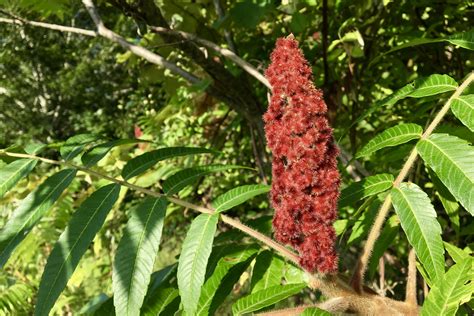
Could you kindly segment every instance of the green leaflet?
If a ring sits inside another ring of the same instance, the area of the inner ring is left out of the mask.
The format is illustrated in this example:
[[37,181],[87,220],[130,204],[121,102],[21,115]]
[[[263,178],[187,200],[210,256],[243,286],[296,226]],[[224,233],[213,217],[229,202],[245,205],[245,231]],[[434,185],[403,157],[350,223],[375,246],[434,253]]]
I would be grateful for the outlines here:
[[64,160],[70,160],[78,155],[84,150],[87,145],[101,138],[94,134],[79,134],[67,139],[63,146],[60,149],[60,154]]
[[397,215],[392,215],[386,222],[379,237],[375,243],[373,253],[370,259],[368,270],[370,278],[374,278],[373,277],[377,269],[379,260],[388,248],[394,241],[397,236],[399,231],[399,227],[400,223]]
[[76,173],[76,169],[65,169],[53,175],[47,179],[41,184],[25,198],[14,212],[12,216],[0,232],[0,268],[5,264],[15,247],[23,240],[33,227],[52,206],[56,200],[60,197],[61,193],[66,189],[74,178]]
[[15,161],[14,161],[0,169],[0,198],[2,198],[9,190],[15,186],[18,181],[25,177],[33,170],[37,163],[37,160],[25,159],[20,159]]
[[241,186],[234,188],[219,196],[214,200],[212,204],[216,212],[220,212],[225,211],[243,203],[252,198],[258,195],[266,193],[270,191],[270,186],[266,185],[256,184],[258,185],[247,185]]
[[195,218],[185,238],[179,260],[177,275],[179,290],[184,309],[188,315],[194,315],[197,308],[205,276],[207,264],[211,252],[215,232],[217,228],[218,214],[202,214]]
[[243,250],[242,250],[226,255],[220,258],[213,272],[206,281],[202,288],[197,310],[195,315],[213,315],[215,311],[224,300],[230,293],[234,285],[253,260],[258,250],[254,245],[244,246]]
[[134,210],[125,228],[123,236],[118,246],[114,262],[113,277],[114,303],[118,315],[139,315],[144,300],[160,242],[167,204],[165,198],[147,198]]
[[298,293],[307,286],[304,284],[289,284],[285,285],[279,285],[268,288],[251,294],[240,299],[235,303],[233,304],[232,309],[234,315],[242,315],[246,313],[250,313],[271,305],[276,303],[288,297]]
[[255,264],[252,271],[251,288],[252,293],[269,288],[270,287],[280,285],[282,278],[283,274],[283,270],[285,263],[278,257],[271,252],[267,250],[261,253],[257,256]]
[[127,163],[122,171],[122,177],[127,180],[144,172],[152,167],[160,161],[171,158],[188,155],[199,154],[216,154],[217,152],[213,150],[204,148],[182,147],[169,147],[167,148],[163,148],[145,153],[130,160]]
[[468,256],[451,267],[447,273],[443,277],[436,281],[432,287],[430,292],[425,301],[421,313],[422,316],[442,315],[456,315],[456,311],[460,305],[471,300],[474,289],[474,269],[472,257]]
[[454,91],[458,85],[454,79],[446,75],[434,74],[427,77],[419,78],[401,88],[390,95],[382,99],[377,101],[372,105],[348,127],[344,131],[341,135],[341,139],[350,129],[352,127],[358,124],[370,115],[381,108],[393,106],[395,104],[400,100],[410,97],[417,98],[435,95],[450,91]]
[[474,149],[465,141],[456,137],[445,134],[432,134],[428,139],[424,139],[419,142],[416,147],[420,155],[428,166],[433,169],[441,181],[451,193],[464,207],[469,212],[474,216]]
[[102,226],[109,212],[118,198],[120,190],[120,185],[116,184],[109,184],[92,193],[90,197],[85,200],[73,215],[66,229],[61,235],[49,257],[43,273],[38,293],[37,304],[35,310],[35,316],[43,315],[47,316],[76,268],[81,258]]
[[300,316],[330,316],[331,314],[331,313],[315,307],[309,307],[311,308],[306,308],[304,311]]
[[179,300],[180,302],[179,294],[179,290],[175,288],[167,287],[157,289],[154,294],[153,302],[146,306],[143,311],[141,315],[147,316],[166,315],[173,315],[175,311],[179,308]]
[[396,146],[407,142],[411,140],[420,138],[422,134],[423,130],[421,126],[414,124],[409,123],[407,124],[401,124],[387,129],[373,138],[357,153],[356,158],[367,156],[383,148],[388,147]]
[[363,199],[367,197],[375,195],[385,191],[391,188],[394,178],[391,174],[377,174],[379,175],[370,176],[358,182],[356,182],[343,189],[341,193],[341,197],[339,201],[339,207],[343,207],[353,205]]
[[429,276],[431,282],[441,279],[444,272],[444,249],[441,237],[441,228],[436,218],[436,213],[427,195],[417,185],[410,183],[403,183],[397,188],[393,188],[391,192],[393,205],[398,216],[402,227],[410,243],[415,250],[416,254]]
[[456,263],[458,263],[471,255],[471,251],[469,251],[463,250],[449,243],[445,242],[444,241],[444,246],[448,253],[454,261]]
[[115,140],[100,144],[97,145],[88,150],[87,152],[82,155],[81,159],[83,163],[86,167],[90,167],[98,162],[114,147],[123,145],[140,143],[141,142],[149,142],[149,141],[137,139],[118,139],[120,140]]
[[188,168],[179,171],[168,178],[163,184],[163,190],[166,194],[171,195],[177,193],[188,185],[192,183],[199,178],[205,175],[216,172],[233,169],[252,169],[247,167],[231,165],[208,165],[206,166],[200,166]]
[[451,110],[456,117],[467,127],[474,132],[474,93],[469,95],[463,95],[456,98],[452,101],[451,106]]

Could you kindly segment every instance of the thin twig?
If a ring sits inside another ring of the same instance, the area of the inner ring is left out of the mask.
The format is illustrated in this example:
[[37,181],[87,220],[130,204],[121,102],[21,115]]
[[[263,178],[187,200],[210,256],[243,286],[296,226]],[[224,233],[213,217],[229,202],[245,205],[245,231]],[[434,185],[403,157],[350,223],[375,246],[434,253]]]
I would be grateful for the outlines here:
[[[73,164],[69,162],[54,160],[33,155],[18,153],[14,153],[0,150],[0,155],[12,157],[38,160],[50,164],[59,165],[76,169],[96,177],[104,179],[121,185],[153,197],[163,197],[173,203],[202,213],[211,214],[216,213],[213,209],[204,207],[190,203],[186,201],[138,186],[127,181],[117,179],[85,167]],[[238,220],[232,218],[222,214],[220,214],[221,220],[229,225],[242,231],[252,237],[256,238],[269,247],[280,253],[280,255],[293,262],[298,264],[298,255],[270,238],[251,228],[245,225]]]
[[[234,41],[233,40],[232,33],[226,28],[224,28],[224,34],[227,44],[232,52],[237,53]],[[223,20],[225,16],[222,7],[220,3],[220,0],[213,0],[213,2],[215,9],[217,16],[218,14],[219,20]]]
[[81,0],[89,13],[97,28],[97,33],[103,37],[117,43],[126,49],[152,63],[168,69],[174,73],[182,77],[193,84],[199,83],[201,79],[186,71],[175,64],[168,61],[163,57],[150,51],[143,47],[131,43],[127,41],[121,36],[115,33],[106,27],[102,21],[92,1],[90,0]]
[[[357,292],[362,292],[362,286],[363,280],[371,254],[376,241],[379,237],[382,226],[389,211],[391,206],[391,195],[388,194],[378,213],[368,237],[368,238],[357,264],[351,281],[351,284]],[[436,127],[447,113],[453,100],[460,96],[462,93],[474,79],[474,72],[472,72],[464,82],[458,87],[454,93],[440,110],[421,137],[420,140],[427,139],[432,133]],[[416,146],[412,151],[399,174],[393,183],[393,188],[399,187],[399,186],[406,177],[416,160],[417,156]]]
[[31,21],[17,18],[13,19],[3,18],[0,17],[0,23],[7,23],[17,25],[28,25],[45,28],[62,32],[74,33],[88,36],[92,37],[96,37],[98,35],[95,31],[78,28],[60,25],[41,22]]
[[200,38],[193,34],[181,31],[168,29],[163,27],[150,26],[149,28],[153,31],[158,33],[162,33],[178,35],[186,39],[193,41],[209,48],[215,51],[225,57],[234,62],[251,75],[266,86],[267,88],[271,89],[271,86],[267,79],[252,65],[247,62],[230,50],[219,46],[213,42]]

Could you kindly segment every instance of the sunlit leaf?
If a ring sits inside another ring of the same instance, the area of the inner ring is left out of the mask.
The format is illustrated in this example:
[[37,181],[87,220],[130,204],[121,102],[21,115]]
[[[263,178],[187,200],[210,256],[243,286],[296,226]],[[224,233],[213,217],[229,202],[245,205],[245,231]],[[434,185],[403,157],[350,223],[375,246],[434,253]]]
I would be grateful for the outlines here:
[[220,212],[225,211],[243,203],[252,198],[258,195],[266,193],[270,191],[270,186],[264,185],[258,184],[260,185],[247,185],[241,186],[234,188],[219,196],[213,201],[212,205],[216,212]]
[[474,149],[465,141],[456,137],[445,134],[432,134],[428,139],[424,139],[419,142],[416,147],[420,155],[428,166],[433,169],[439,178],[450,192],[473,216],[474,214]]
[[181,170],[174,174],[164,181],[163,186],[163,190],[166,194],[171,195],[177,193],[188,185],[192,183],[201,177],[211,173],[227,170],[234,169],[251,169],[251,168],[233,165],[209,165],[205,166],[200,166],[188,168]]
[[456,117],[467,127],[474,132],[474,94],[469,94],[471,95],[466,95],[460,96],[454,99],[451,104],[451,110]]
[[166,214],[166,200],[162,198],[147,198],[137,207],[133,211],[130,219],[125,227],[124,234],[118,246],[115,258],[112,278],[114,294],[114,303],[118,315],[139,315],[144,300],[160,242],[164,219]]
[[307,286],[304,284],[288,284],[286,285],[279,285],[275,286],[253,293],[238,300],[232,307],[232,311],[234,315],[241,315],[252,312],[257,311],[263,308],[274,304],[288,297],[298,293]]
[[2,198],[6,192],[15,186],[18,181],[25,177],[33,170],[37,163],[37,160],[27,159],[21,159],[14,161],[4,167],[0,168],[0,198]]
[[474,289],[474,262],[472,257],[466,257],[454,265],[449,270],[444,276],[434,283],[423,305],[421,316],[446,315],[456,315],[459,305],[460,305],[471,300]]
[[370,176],[358,182],[353,183],[344,189],[343,189],[341,193],[341,197],[339,201],[339,207],[343,207],[353,205],[363,199],[380,193],[385,191],[391,188],[393,183],[394,179],[393,175],[389,174],[377,174],[379,175]]
[[422,134],[423,130],[421,126],[414,124],[409,123],[407,124],[401,124],[387,129],[373,138],[357,153],[356,158],[367,156],[383,148],[388,147],[396,146],[407,142],[411,140],[420,138]]
[[417,98],[435,95],[450,91],[454,91],[458,86],[457,82],[452,78],[447,75],[434,74],[426,78],[417,79],[413,82],[413,86],[414,90],[406,96],[410,97]]
[[97,233],[102,226],[109,212],[118,198],[120,190],[120,185],[116,184],[109,184],[92,193],[90,197],[85,200],[73,215],[66,229],[61,235],[49,257],[42,276],[38,292],[38,297],[34,315],[43,315],[47,316],[75,270],[81,258],[84,254]]
[[402,183],[399,187],[393,188],[391,192],[393,204],[400,221],[402,227],[407,237],[409,242],[413,247],[417,256],[428,274],[432,282],[441,279],[444,273],[444,249],[441,237],[441,228],[436,218],[436,213],[428,196],[417,185],[410,183]]
[[65,169],[55,174],[47,179],[26,197],[15,210],[6,224],[0,232],[0,267],[2,267],[8,259],[14,249],[26,236],[41,218],[52,206],[62,193],[69,185],[75,176],[77,170],[71,169]]
[[122,177],[126,180],[138,175],[149,169],[153,166],[160,161],[171,158],[182,156],[198,154],[216,154],[216,152],[210,149],[203,148],[183,147],[167,147],[145,153],[132,159],[128,161],[124,168],[122,172]]
[[93,147],[82,155],[81,159],[83,163],[86,167],[90,167],[100,161],[113,147],[130,144],[134,144],[142,142],[149,142],[145,140],[135,139],[121,139],[119,140],[115,140],[100,144]]
[[208,259],[212,249],[212,245],[217,226],[218,218],[219,214],[202,214],[195,218],[185,238],[179,260],[177,276],[180,295],[184,306],[184,310],[190,315],[194,315],[197,308],[205,276]]
[[458,263],[472,254],[470,253],[472,252],[463,250],[449,243],[445,242],[444,241],[444,246],[448,253],[454,261],[456,263]]

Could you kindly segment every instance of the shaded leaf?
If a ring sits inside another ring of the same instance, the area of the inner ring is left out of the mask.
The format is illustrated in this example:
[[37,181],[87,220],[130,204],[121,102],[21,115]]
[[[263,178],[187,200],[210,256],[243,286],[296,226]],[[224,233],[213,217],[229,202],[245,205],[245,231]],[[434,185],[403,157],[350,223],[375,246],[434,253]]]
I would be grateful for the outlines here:
[[469,94],[471,95],[466,95],[460,96],[454,99],[451,104],[451,110],[456,117],[467,127],[474,132],[474,94]]
[[51,208],[55,201],[59,198],[61,194],[69,185],[74,178],[76,173],[76,169],[65,169],[53,175],[47,179],[26,197],[15,210],[6,224],[0,232],[0,268],[4,265],[14,249],[26,236],[46,212]]
[[474,149],[465,141],[456,137],[445,134],[432,134],[428,139],[424,139],[419,142],[416,147],[420,155],[428,166],[433,169],[441,181],[456,199],[474,216]]
[[101,138],[94,134],[79,134],[67,139],[63,146],[60,149],[60,154],[64,160],[70,160],[78,155],[84,150],[87,145]]
[[179,260],[177,275],[179,291],[185,311],[190,315],[194,315],[197,308],[205,276],[208,259],[212,249],[212,245],[217,226],[218,218],[218,214],[202,214],[195,218],[185,238]]
[[470,300],[474,291],[474,269],[473,265],[474,261],[470,256],[460,261],[450,268],[448,272],[433,285],[423,305],[421,315],[425,316],[440,315],[455,315],[460,304],[467,302]]
[[263,185],[260,184],[256,185],[247,185],[241,186],[234,188],[219,196],[214,200],[212,204],[216,212],[221,212],[232,208],[243,203],[252,198],[258,195],[263,194],[269,192],[271,187],[268,185]]
[[409,123],[407,124],[401,124],[387,129],[373,138],[357,153],[356,158],[367,156],[383,148],[396,146],[407,142],[411,140],[420,138],[422,134],[423,130],[421,126],[414,124]]
[[393,175],[389,174],[377,174],[379,175],[370,176],[358,182],[356,182],[343,189],[341,193],[341,197],[339,201],[339,207],[343,207],[353,205],[363,199],[367,197],[375,195],[385,191],[391,188],[393,183],[394,179]]
[[42,276],[38,292],[37,304],[35,310],[35,315],[48,315],[62,291],[66,286],[69,279],[75,270],[81,258],[88,248],[95,236],[102,226],[109,212],[118,198],[120,190],[120,185],[116,184],[110,184],[100,188],[84,201],[78,209],[73,215],[66,229],[61,235],[49,257]]
[[37,160],[27,159],[20,159],[15,161],[14,161],[0,169],[0,198],[2,198],[9,190],[15,186],[18,181],[25,177],[33,170],[37,163]]
[[238,300],[232,307],[232,311],[234,315],[242,315],[246,313],[250,313],[259,310],[263,308],[274,304],[288,297],[298,293],[307,286],[304,284],[289,284],[285,285],[281,285],[275,286],[253,293]]
[[206,281],[203,287],[197,308],[196,315],[213,315],[218,306],[222,303],[242,274],[244,270],[248,267],[258,251],[252,244],[242,250],[231,254],[228,254],[219,260],[211,276]]
[[392,215],[386,222],[379,237],[375,243],[373,252],[371,258],[370,256],[370,261],[368,269],[370,277],[373,278],[374,274],[377,269],[379,260],[387,249],[393,244],[394,240],[398,234],[400,221],[396,215]]
[[88,150],[87,152],[82,155],[81,159],[84,165],[88,167],[92,166],[101,160],[113,147],[130,144],[134,144],[142,142],[149,142],[149,141],[137,139],[121,139],[119,140],[115,140],[100,144],[97,145]]
[[123,236],[118,246],[115,258],[112,279],[113,283],[114,301],[117,314],[122,315],[139,315],[144,300],[158,250],[161,238],[163,223],[166,213],[166,200],[163,198],[146,198],[139,206],[134,209],[130,218],[125,228]]
[[[176,301],[179,306],[179,290],[175,288],[165,287],[167,288],[162,288],[158,289],[155,293],[153,302],[147,305],[144,309],[142,314],[146,316],[167,315],[171,315],[169,310],[165,313],[169,305]],[[125,315],[124,313],[119,315]]]
[[410,183],[402,183],[399,187],[393,188],[391,192],[393,204],[400,221],[402,227],[410,243],[413,247],[417,256],[428,274],[432,282],[441,278],[444,273],[444,250],[441,235],[441,228],[436,218],[436,213],[432,205],[428,196],[417,185]]
[[174,174],[164,181],[163,186],[163,190],[166,194],[171,195],[177,193],[188,185],[193,183],[194,181],[203,176],[212,173],[226,170],[235,169],[252,169],[247,167],[232,165],[208,165],[206,166],[200,166],[188,168],[181,170]]
[[267,250],[261,253],[257,256],[255,264],[252,271],[251,288],[252,293],[269,288],[270,287],[280,285],[282,278],[283,274],[283,270],[285,263],[278,257],[271,252]]
[[149,169],[153,166],[160,161],[171,158],[188,155],[199,154],[216,154],[216,152],[212,150],[204,148],[182,147],[170,147],[166,148],[163,148],[145,153],[130,160],[125,166],[122,171],[122,177],[126,180],[138,175]]

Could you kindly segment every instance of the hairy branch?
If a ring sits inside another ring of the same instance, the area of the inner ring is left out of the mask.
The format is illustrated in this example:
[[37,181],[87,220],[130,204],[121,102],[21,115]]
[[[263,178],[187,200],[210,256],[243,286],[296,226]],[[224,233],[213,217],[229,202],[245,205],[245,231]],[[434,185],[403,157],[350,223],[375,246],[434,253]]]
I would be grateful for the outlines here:
[[[363,280],[371,254],[376,241],[380,234],[382,226],[389,211],[391,206],[391,195],[388,194],[378,213],[368,237],[368,238],[357,264],[351,282],[351,284],[356,291],[362,292],[362,286]],[[451,97],[447,101],[437,114],[433,120],[422,135],[420,139],[421,140],[427,139],[432,133],[436,127],[441,121],[448,111],[453,100],[460,96],[474,79],[474,72],[472,72],[463,83],[459,86]],[[406,177],[411,169],[416,160],[417,156],[416,148],[414,148],[408,157],[399,174],[393,183],[394,188],[398,187]]]
[[417,270],[416,269],[416,256],[413,248],[411,248],[409,253],[408,264],[408,274],[406,288],[406,295],[405,302],[412,305],[416,306],[417,304],[416,287],[417,282],[416,281]]
[[98,35],[95,31],[78,28],[60,25],[41,22],[31,21],[16,17],[11,19],[7,18],[0,18],[0,23],[5,23],[23,26],[28,25],[54,30],[62,32],[74,33],[88,36],[92,37],[96,37]]
[[271,89],[271,85],[270,84],[263,74],[260,73],[255,67],[244,60],[229,49],[223,48],[216,44],[210,41],[200,38],[193,34],[181,31],[169,29],[162,27],[150,26],[151,30],[157,33],[163,33],[168,34],[179,35],[183,38],[195,42],[213,50],[225,57],[234,62],[238,65],[244,70],[256,79],[262,83],[268,88]]
[[97,33],[102,36],[120,45],[124,48],[152,63],[168,69],[174,73],[182,77],[193,84],[200,82],[201,80],[197,77],[168,61],[163,57],[150,51],[143,47],[131,43],[127,41],[121,36],[108,29],[103,23],[92,1],[90,0],[82,0],[82,1],[89,13],[97,28]]

